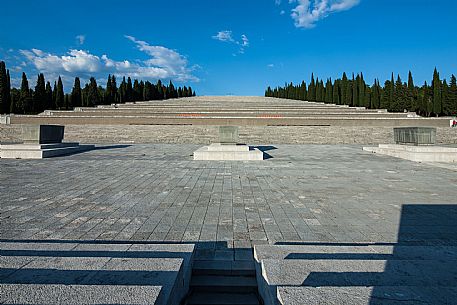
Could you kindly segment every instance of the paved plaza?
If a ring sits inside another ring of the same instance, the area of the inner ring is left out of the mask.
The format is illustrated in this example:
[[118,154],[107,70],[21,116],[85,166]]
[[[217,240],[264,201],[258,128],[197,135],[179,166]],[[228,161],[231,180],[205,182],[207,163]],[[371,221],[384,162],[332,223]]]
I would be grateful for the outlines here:
[[24,160],[0,160],[1,228],[2,239],[140,240],[161,241],[186,241],[223,242],[228,248],[247,247],[257,244],[287,241],[346,242],[396,242],[401,209],[403,204],[457,204],[457,174],[454,170],[386,157],[376,156],[362,151],[360,146],[283,145],[259,147],[271,157],[261,162],[192,161],[192,153],[199,145],[169,145],[100,146],[94,151],[63,157],[36,161]]
[[[242,298],[258,302],[252,291],[258,290],[266,304],[275,304],[276,297],[284,304],[318,304],[329,296],[337,304],[451,304],[457,295],[456,281],[457,229],[457,171],[454,165],[429,165],[364,152],[360,145],[280,145],[258,146],[266,155],[266,160],[241,162],[219,161],[193,161],[193,152],[201,145],[185,144],[157,144],[153,145],[100,145],[94,150],[69,156],[38,160],[0,160],[1,230],[0,287],[4,292],[0,303],[75,303],[82,304],[119,303],[149,304],[154,298],[157,304],[178,304],[169,298],[184,295],[189,286],[190,269],[189,260],[193,261],[191,287],[210,291],[212,285],[237,285],[238,289],[252,289]],[[211,275],[200,277],[213,268],[239,276],[234,281]],[[210,295],[196,294],[194,300],[209,300]],[[358,294],[358,303],[351,296]]]

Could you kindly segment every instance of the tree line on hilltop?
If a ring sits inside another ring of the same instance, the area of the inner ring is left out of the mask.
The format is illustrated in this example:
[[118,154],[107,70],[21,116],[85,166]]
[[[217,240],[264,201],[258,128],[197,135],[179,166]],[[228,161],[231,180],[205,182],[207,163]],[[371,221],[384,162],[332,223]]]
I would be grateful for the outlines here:
[[95,78],[91,77],[88,83],[86,83],[82,88],[80,78],[75,76],[74,85],[70,93],[64,93],[63,83],[60,75],[52,87],[49,81],[46,82],[43,74],[39,73],[34,89],[30,88],[26,74],[22,73],[21,88],[11,88],[10,74],[4,62],[0,61],[0,113],[33,114],[39,113],[49,109],[54,109],[69,110],[75,107],[93,107],[97,105],[107,105],[115,103],[120,103],[155,100],[163,100],[173,98],[188,97],[195,96],[195,92],[190,86],[179,87],[175,87],[171,81],[166,86],[159,79],[155,85],[149,81],[138,81],[136,78],[133,82],[129,76],[127,79],[124,76],[118,87],[116,78],[113,74],[108,76],[106,87],[98,86]]
[[352,79],[349,80],[345,72],[341,78],[334,81],[328,79],[324,84],[324,80],[314,79],[314,72],[311,77],[311,81],[308,86],[303,80],[300,85],[288,84],[286,83],[284,87],[277,87],[273,89],[269,86],[265,92],[265,97],[270,97],[301,100],[315,102],[331,103],[339,105],[347,105],[357,107],[365,107],[369,109],[386,109],[391,112],[401,112],[406,111],[415,112],[422,116],[453,116],[457,115],[457,85],[455,75],[452,75],[448,84],[446,79],[442,80],[436,68],[435,69],[432,82],[430,86],[426,81],[423,86],[419,87],[414,84],[412,73],[409,71],[408,82],[403,82],[398,74],[396,81],[393,73],[390,80],[386,80],[383,85],[376,78],[373,85],[367,85],[361,73],[356,76],[352,75]]

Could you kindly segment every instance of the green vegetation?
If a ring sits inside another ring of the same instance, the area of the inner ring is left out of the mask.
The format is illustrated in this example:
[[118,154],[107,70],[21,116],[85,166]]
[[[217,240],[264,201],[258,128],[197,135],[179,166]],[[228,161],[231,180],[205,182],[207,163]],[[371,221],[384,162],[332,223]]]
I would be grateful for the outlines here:
[[367,85],[362,74],[352,75],[352,79],[348,79],[346,73],[343,73],[342,78],[334,81],[328,78],[325,83],[317,78],[315,79],[314,72],[311,76],[311,81],[307,87],[304,81],[297,85],[286,83],[284,87],[268,88],[265,92],[265,97],[271,97],[309,101],[314,102],[333,103],[339,105],[347,105],[355,107],[365,107],[371,109],[386,109],[391,112],[398,112],[411,111],[423,116],[453,116],[457,115],[457,90],[456,77],[452,74],[449,85],[445,79],[442,81],[436,68],[433,75],[433,80],[430,87],[426,82],[421,88],[414,84],[412,73],[410,71],[408,77],[408,82],[404,83],[398,74],[396,81],[393,73],[391,79],[384,82],[384,86],[381,86],[379,79],[375,79],[372,86]]
[[52,89],[50,81],[46,82],[44,75],[39,73],[34,90],[30,89],[29,82],[25,73],[22,73],[22,80],[20,89],[11,88],[9,70],[6,69],[5,62],[0,61],[0,113],[33,114],[39,113],[47,109],[56,109],[67,110],[77,107],[93,107],[97,105],[109,105],[115,103],[120,103],[155,100],[163,100],[173,98],[188,97],[195,96],[195,91],[190,87],[185,86],[176,88],[171,81],[168,86],[162,84],[161,79],[155,84],[148,81],[139,81],[135,79],[132,84],[131,78],[123,78],[121,84],[117,87],[116,77],[113,75],[109,75],[105,89],[97,83],[96,79],[92,77],[86,85],[82,89],[80,79],[75,76],[74,85],[70,93],[65,94],[62,80],[59,76]]

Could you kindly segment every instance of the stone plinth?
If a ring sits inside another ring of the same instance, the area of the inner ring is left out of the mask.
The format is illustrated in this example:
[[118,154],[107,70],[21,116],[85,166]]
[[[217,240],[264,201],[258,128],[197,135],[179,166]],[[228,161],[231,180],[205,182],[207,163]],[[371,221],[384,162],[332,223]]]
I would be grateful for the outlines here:
[[0,158],[9,159],[39,159],[71,154],[89,150],[94,148],[94,145],[79,145],[79,143],[62,143],[64,136],[64,126],[50,125],[25,125],[21,127],[23,144],[14,144],[0,145]]
[[418,162],[432,162],[455,163],[457,162],[457,148],[446,147],[432,146],[412,146],[408,145],[388,144],[381,144],[377,147],[363,147],[363,150],[366,151],[378,154],[385,155],[408,160]]
[[232,161],[254,161],[263,160],[264,156],[263,152],[256,148],[251,148],[246,145],[223,145],[218,143],[203,147],[194,152],[194,160]]
[[77,153],[94,149],[95,145],[79,145],[79,143],[55,143],[51,144],[16,144],[0,145],[0,158],[9,159],[40,159],[52,157]]
[[57,143],[61,143],[64,137],[64,126],[54,125],[23,125],[22,128],[22,139],[25,144],[44,144]]

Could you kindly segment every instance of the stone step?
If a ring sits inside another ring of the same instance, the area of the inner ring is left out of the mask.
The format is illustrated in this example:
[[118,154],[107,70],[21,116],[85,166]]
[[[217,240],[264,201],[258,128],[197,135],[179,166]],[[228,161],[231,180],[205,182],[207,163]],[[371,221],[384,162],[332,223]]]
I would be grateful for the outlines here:
[[284,259],[263,259],[257,266],[258,291],[266,304],[276,304],[277,295],[276,286],[297,286],[317,287],[338,286],[342,287],[387,286],[424,286],[437,288],[451,286],[457,287],[457,264],[455,260],[378,260],[311,259]]
[[213,260],[209,261],[194,261],[193,265],[192,274],[195,275],[224,275],[247,276],[255,276],[255,266],[253,261],[215,261]]
[[[2,145],[0,152],[0,158],[9,159],[40,159],[72,154],[86,151],[94,149],[96,147],[93,145],[77,145],[67,146],[48,148],[31,148],[31,146],[26,144],[14,144],[12,145]],[[39,146],[41,147],[41,145],[36,145]]]
[[53,242],[48,243],[38,242],[0,242],[1,271],[0,280],[0,304],[148,304],[160,305],[179,304],[189,290],[189,286],[194,245],[186,244],[157,244],[93,243],[66,241]]
[[193,289],[195,289],[199,292],[217,292],[244,293],[253,292],[257,291],[257,282],[255,277],[241,276],[232,276],[210,275],[198,275],[192,277],[190,285]]
[[[457,246],[435,246],[397,245],[393,246],[377,245],[362,245],[358,246],[348,245],[329,245],[325,246],[319,245],[258,245],[254,247],[254,259],[258,262],[264,259],[284,259],[288,260],[303,259],[307,259],[311,260],[316,259],[350,259],[355,260],[359,259],[374,260],[432,260],[438,259],[451,260],[457,260]],[[430,230],[427,227],[423,230]]]
[[261,262],[262,275],[265,281],[270,285],[315,286],[400,286],[404,285],[413,286],[440,286],[457,285],[457,261],[435,260],[340,260],[282,260],[266,259]]
[[285,305],[301,305],[305,304],[310,305],[333,304],[352,305],[382,305],[427,304],[431,305],[442,304],[454,304],[457,291],[457,287],[445,287],[435,288],[419,286],[394,286],[372,287],[283,287],[281,286],[277,288],[277,294],[280,304]]
[[188,305],[211,305],[209,304],[216,305],[258,305],[259,301],[257,295],[253,293],[248,293],[244,294],[238,293],[213,293],[207,292],[209,293],[202,293],[194,294],[190,296],[187,302]]

